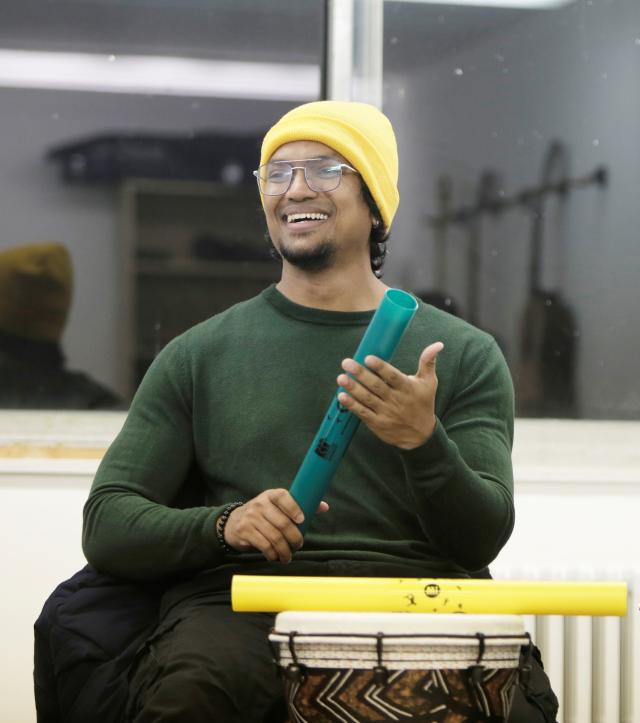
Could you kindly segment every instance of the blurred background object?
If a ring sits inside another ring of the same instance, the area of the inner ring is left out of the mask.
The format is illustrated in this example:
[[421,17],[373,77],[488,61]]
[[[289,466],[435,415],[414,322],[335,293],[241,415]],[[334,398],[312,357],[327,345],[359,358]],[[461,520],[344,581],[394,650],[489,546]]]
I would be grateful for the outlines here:
[[122,407],[122,401],[114,393],[83,372],[67,370],[61,342],[73,296],[73,271],[71,258],[66,248],[60,243],[43,243],[15,247],[0,253],[0,407],[30,409],[116,409]]

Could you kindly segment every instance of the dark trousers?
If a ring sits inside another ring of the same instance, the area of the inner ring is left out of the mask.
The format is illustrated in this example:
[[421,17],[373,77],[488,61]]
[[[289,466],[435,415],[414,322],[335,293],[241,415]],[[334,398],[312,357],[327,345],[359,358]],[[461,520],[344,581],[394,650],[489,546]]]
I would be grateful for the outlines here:
[[275,616],[262,613],[233,613],[228,604],[189,603],[172,610],[170,617],[162,623],[137,656],[131,671],[127,720],[142,723],[173,721],[184,723],[247,723],[267,721],[281,723],[286,717],[282,682],[273,663],[267,640]]
[[[273,663],[268,641],[268,633],[273,625],[274,615],[262,613],[234,613],[227,602],[213,602],[209,600],[182,603],[174,608],[139,652],[131,669],[127,720],[136,723],[155,723],[173,721],[184,723],[281,723],[287,719],[282,682]],[[534,660],[526,694],[517,688],[509,723],[554,723],[557,703],[541,666]]]

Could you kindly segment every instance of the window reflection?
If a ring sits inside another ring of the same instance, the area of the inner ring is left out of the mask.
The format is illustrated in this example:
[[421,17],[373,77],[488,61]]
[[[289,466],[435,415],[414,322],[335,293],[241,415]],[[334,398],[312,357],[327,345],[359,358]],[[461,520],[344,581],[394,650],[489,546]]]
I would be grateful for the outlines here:
[[34,0],[8,0],[0,11],[0,202],[3,224],[0,251],[49,239],[67,248],[75,271],[74,299],[61,342],[70,368],[84,372],[127,402],[155,353],[175,334],[261,289],[277,276],[277,267],[267,256],[255,182],[250,174],[258,160],[258,142],[267,128],[293,105],[319,97],[324,4],[281,0],[266,5],[255,0],[223,0],[214,4],[191,0],[173,3],[156,0],[39,3]]
[[73,267],[68,250],[60,243],[42,243],[14,247],[0,253],[0,408],[51,409],[116,409],[122,407],[122,401],[113,392],[84,373],[71,370],[67,367],[61,340],[73,298]]
[[638,176],[638,124],[640,117],[636,88],[640,79],[640,8],[634,1],[612,3],[578,0],[543,10],[532,1],[523,9],[397,2],[385,3],[384,108],[396,126],[400,143],[401,211],[394,235],[398,248],[391,247],[394,270],[407,286],[440,302],[495,335],[505,353],[515,380],[520,415],[553,417],[640,418],[640,386],[630,360],[640,352],[640,321],[636,313],[638,263],[634,240]]
[[[399,139],[401,208],[394,230],[385,278],[487,329],[501,344],[515,379],[521,415],[619,419],[640,417],[640,389],[630,360],[639,352],[640,322],[635,311],[637,269],[635,232],[639,108],[640,6],[633,0],[584,0],[503,7],[386,0],[384,23],[384,109],[394,124]],[[10,0],[0,10],[0,207],[3,223],[0,251],[49,239],[67,247],[75,269],[74,300],[61,342],[69,363],[128,401],[151,358],[174,334],[257,290],[277,276],[277,268],[265,258],[258,198],[247,177],[248,156],[267,127],[293,105],[319,96],[324,2],[240,0],[165,2],[161,0],[46,3]],[[536,188],[571,182],[575,186],[536,197]],[[553,148],[561,148],[548,178],[542,174]]]

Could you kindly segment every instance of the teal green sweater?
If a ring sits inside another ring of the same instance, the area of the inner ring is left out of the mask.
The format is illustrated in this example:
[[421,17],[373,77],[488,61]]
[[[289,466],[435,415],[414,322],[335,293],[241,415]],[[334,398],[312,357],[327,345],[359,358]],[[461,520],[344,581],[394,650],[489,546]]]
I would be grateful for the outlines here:
[[[269,488],[289,487],[334,394],[341,360],[354,353],[373,312],[334,312],[298,306],[272,288],[198,325],[169,343],[153,363],[135,395],[126,422],[101,463],[85,507],[83,541],[86,558],[98,570],[133,579],[158,579],[180,572],[197,572],[234,561],[238,568],[263,560],[259,552],[225,557],[216,539],[215,520],[225,502],[249,499]],[[392,569],[395,564],[420,576],[463,576],[490,563],[508,539],[514,522],[512,466],[513,400],[511,378],[494,339],[460,320],[422,303],[392,361],[404,373],[415,373],[422,348],[440,339],[446,345],[437,362],[436,432],[422,447],[406,452],[382,442],[362,423],[325,495],[331,510],[315,517],[287,572],[295,572],[297,561],[363,561],[368,572]],[[194,474],[204,481],[204,506],[183,510],[170,507],[185,480]]]

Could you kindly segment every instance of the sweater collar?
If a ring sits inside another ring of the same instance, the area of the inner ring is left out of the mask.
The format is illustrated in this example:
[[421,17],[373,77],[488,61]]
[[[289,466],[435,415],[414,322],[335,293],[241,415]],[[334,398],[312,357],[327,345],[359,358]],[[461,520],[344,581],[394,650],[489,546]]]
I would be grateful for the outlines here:
[[262,291],[263,298],[281,313],[294,319],[305,322],[325,325],[362,326],[369,323],[375,311],[337,311],[321,309],[300,305],[290,300],[277,289],[274,284]]

